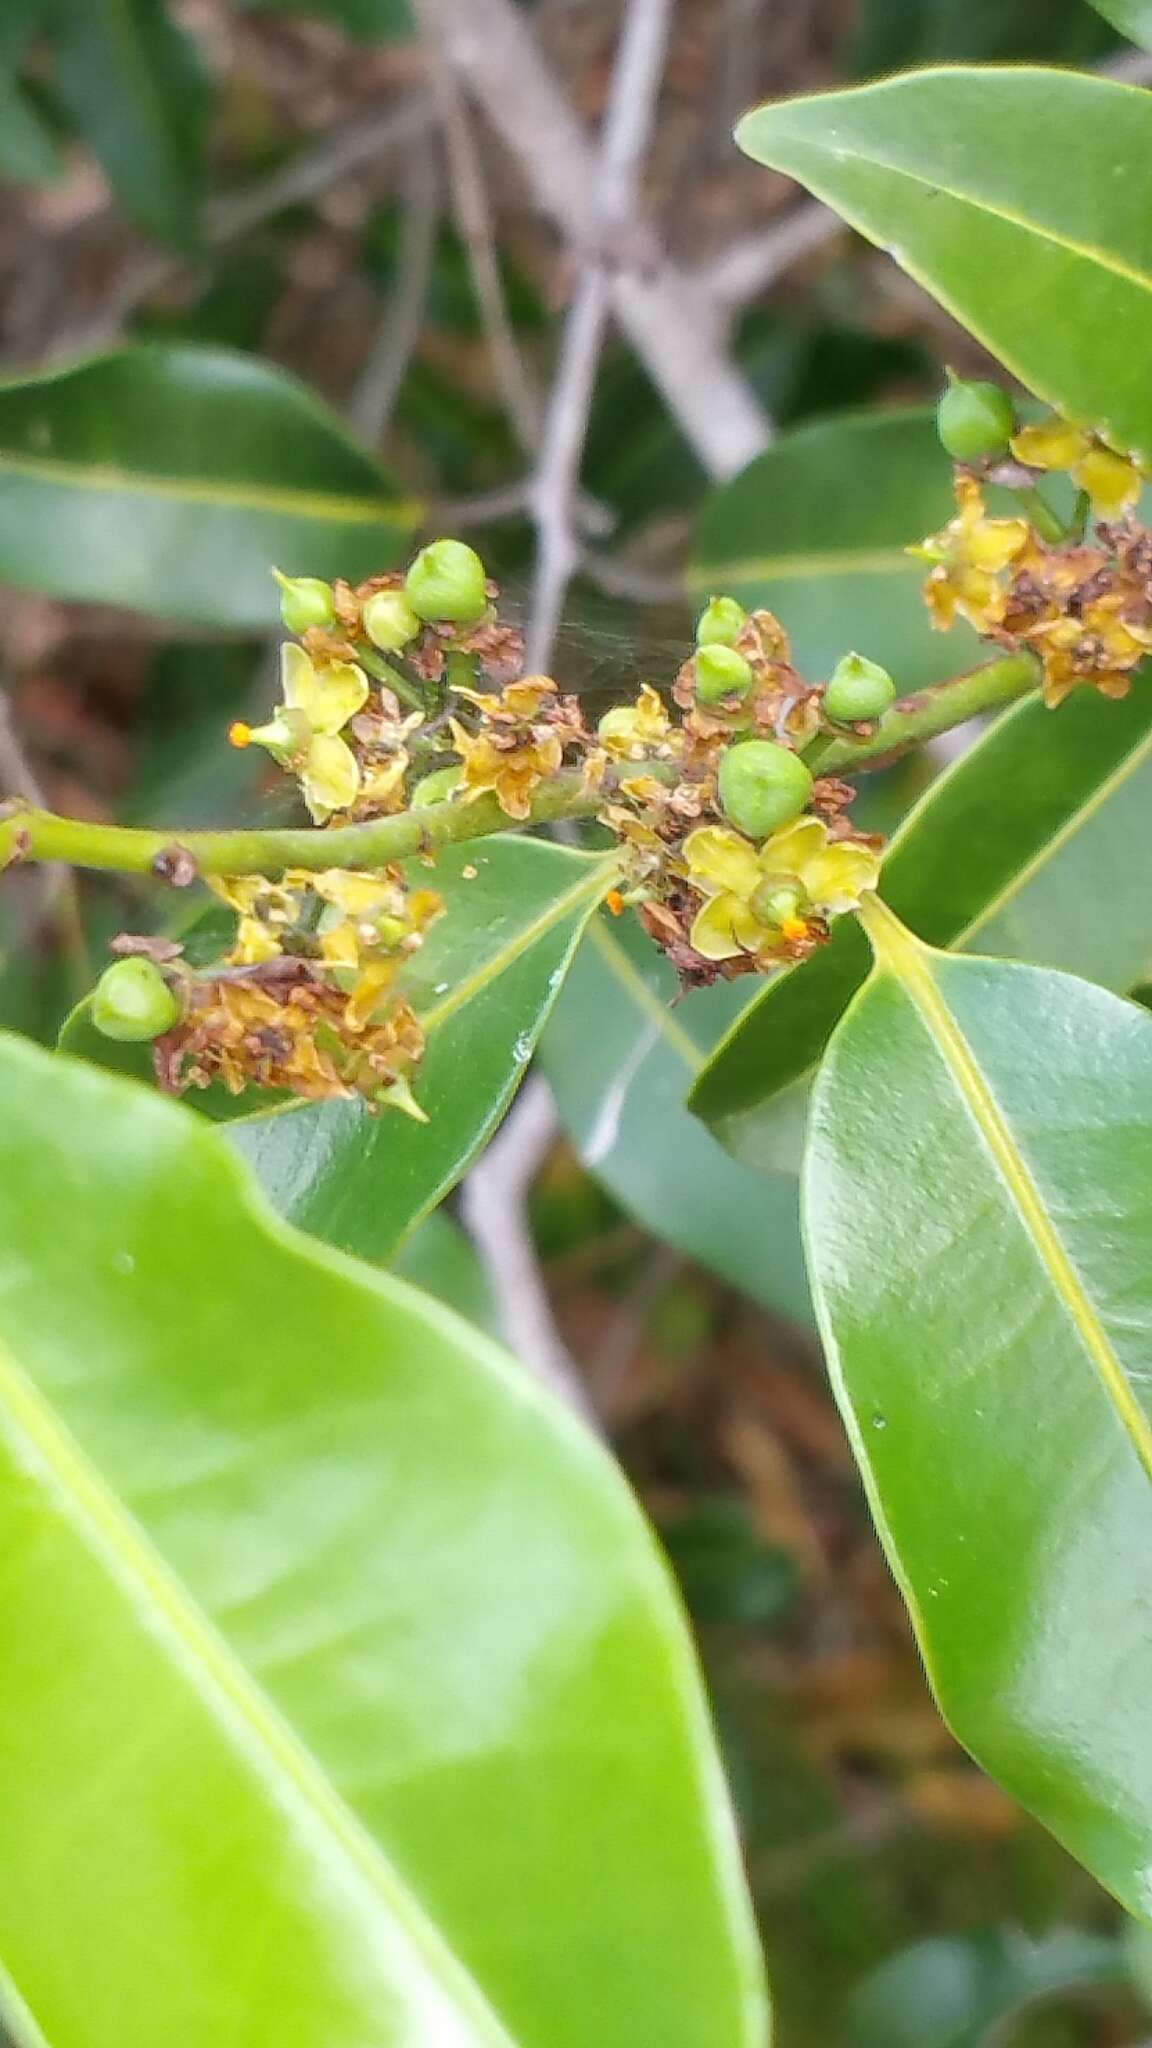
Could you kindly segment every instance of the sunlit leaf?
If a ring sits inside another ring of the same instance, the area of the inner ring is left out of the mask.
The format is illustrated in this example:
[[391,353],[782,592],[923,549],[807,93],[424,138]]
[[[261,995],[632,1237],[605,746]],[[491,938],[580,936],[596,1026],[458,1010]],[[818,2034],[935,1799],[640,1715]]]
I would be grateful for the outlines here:
[[684,1625],[646,1527],[612,1461],[495,1346],[423,1295],[319,1248],[274,1219],[218,1133],[179,1107],[94,1069],[9,1039],[0,1044],[0,1448],[4,1567],[0,1595],[5,1682],[0,1692],[0,1969],[51,2048],[193,2048],[213,2040],[398,2048],[634,2048],[639,2040],[680,2048],[761,2048],[764,2020],[759,1967],[732,1833]]

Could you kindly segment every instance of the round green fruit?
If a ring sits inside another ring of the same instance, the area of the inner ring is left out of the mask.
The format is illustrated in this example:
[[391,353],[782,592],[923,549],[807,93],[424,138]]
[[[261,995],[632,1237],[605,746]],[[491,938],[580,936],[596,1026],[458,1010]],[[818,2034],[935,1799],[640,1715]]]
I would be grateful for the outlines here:
[[155,964],[145,956],[134,955],[116,961],[107,968],[94,989],[91,1000],[91,1021],[103,1035],[120,1042],[141,1042],[155,1039],[173,1027],[181,1013],[179,1001]]
[[813,788],[813,775],[798,755],[778,743],[752,738],[727,748],[721,758],[718,780],[719,797],[724,812],[734,827],[752,840],[761,840],[799,814],[806,806]]
[[1015,410],[1010,396],[1002,387],[990,381],[957,379],[951,382],[939,398],[936,417],[938,435],[945,449],[957,462],[973,463],[1004,456],[1016,427]]
[[328,628],[336,618],[333,586],[321,579],[308,577],[289,578],[276,569],[274,574],[281,591],[280,607],[283,623],[289,632],[300,636],[311,627]]
[[841,658],[827,685],[824,696],[824,709],[831,719],[845,724],[878,719],[891,707],[896,697],[896,686],[890,674],[881,666],[854,652]]
[[702,645],[694,661],[697,700],[704,704],[713,704],[732,696],[744,696],[752,684],[753,672],[750,664],[735,648],[721,643]]
[[467,544],[451,539],[439,539],[425,546],[416,557],[405,579],[405,596],[414,613],[422,620],[467,624],[477,621],[487,609],[486,573],[479,555]]
[[400,589],[389,589],[377,592],[367,600],[362,609],[362,622],[365,633],[375,646],[385,652],[399,651],[421,631],[421,621]]
[[697,622],[696,641],[699,647],[719,645],[733,646],[747,622],[748,614],[738,602],[730,597],[719,596],[712,598]]

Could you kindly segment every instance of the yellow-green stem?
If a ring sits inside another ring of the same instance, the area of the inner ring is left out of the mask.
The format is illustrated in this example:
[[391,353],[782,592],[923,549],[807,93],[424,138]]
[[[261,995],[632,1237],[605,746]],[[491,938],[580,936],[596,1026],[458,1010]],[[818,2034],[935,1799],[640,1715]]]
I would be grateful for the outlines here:
[[1033,656],[1024,654],[1009,656],[898,701],[878,722],[868,739],[820,738],[804,752],[807,764],[816,774],[848,773],[932,738],[982,713],[998,709],[1037,688],[1040,667]]

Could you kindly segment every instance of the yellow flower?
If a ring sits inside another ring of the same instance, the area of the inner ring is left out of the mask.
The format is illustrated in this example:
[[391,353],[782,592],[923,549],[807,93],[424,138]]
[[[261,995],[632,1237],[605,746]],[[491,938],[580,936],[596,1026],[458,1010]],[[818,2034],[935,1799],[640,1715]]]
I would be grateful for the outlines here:
[[232,964],[243,966],[258,965],[278,957],[282,951],[282,940],[276,933],[296,921],[298,901],[290,886],[275,884],[265,877],[257,875],[240,877],[206,877],[213,892],[238,913],[239,920],[233,945],[227,957]]
[[1139,499],[1143,484],[1143,468],[1134,458],[1115,452],[1093,434],[1054,414],[1046,421],[1022,429],[1012,440],[1012,453],[1029,468],[1068,471],[1080,489],[1088,493],[1094,512],[1106,518],[1120,515]]
[[306,805],[316,823],[323,823],[332,813],[350,808],[360,788],[360,772],[356,757],[339,733],[365,704],[370,690],[366,674],[356,663],[338,662],[315,666],[301,645],[288,642],[281,650],[282,704],[269,724],[256,729],[237,721],[229,733],[234,745],[262,744],[298,776]]
[[830,841],[827,826],[809,814],[778,830],[758,848],[731,829],[715,826],[700,827],[685,840],[684,851],[690,885],[706,899],[691,927],[690,943],[705,959],[720,961],[748,953],[771,961],[817,935],[826,919],[857,907],[863,894],[877,885],[880,863],[875,851],[855,841]]
[[649,684],[642,684],[638,698],[632,705],[622,705],[607,712],[599,721],[598,737],[608,752],[617,758],[636,761],[642,760],[654,749],[659,749],[668,739],[671,723],[668,712],[657,692]]
[[994,519],[987,514],[980,485],[975,478],[960,473],[956,480],[957,515],[943,531],[908,551],[934,564],[924,592],[936,626],[947,629],[959,614],[984,633],[1001,623],[1007,597],[1000,581],[1001,573],[1025,551],[1031,538],[1029,523],[1023,518]]
[[553,679],[543,674],[522,678],[508,685],[498,694],[482,693],[460,685],[452,685],[454,694],[468,700],[482,711],[487,719],[505,723],[531,723],[539,717],[543,707],[557,697],[557,685]]
[[530,816],[532,795],[541,782],[561,768],[564,746],[559,736],[550,732],[541,737],[531,735],[521,741],[511,738],[503,744],[484,734],[470,736],[456,720],[450,721],[454,744],[463,762],[459,787],[462,797],[470,801],[491,790],[505,814],[522,822]]

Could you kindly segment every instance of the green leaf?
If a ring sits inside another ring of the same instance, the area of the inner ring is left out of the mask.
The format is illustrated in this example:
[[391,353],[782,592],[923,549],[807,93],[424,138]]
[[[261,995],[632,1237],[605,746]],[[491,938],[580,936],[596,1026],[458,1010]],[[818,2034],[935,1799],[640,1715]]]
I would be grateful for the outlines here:
[[1068,63],[1086,63],[1101,55],[1111,42],[1105,27],[1075,0],[986,0],[863,0],[858,31],[852,43],[851,64],[854,75],[869,77],[877,73],[946,61],[1025,61],[1039,58]]
[[[930,788],[893,837],[884,865],[884,899],[921,937],[944,947],[974,942],[1088,974],[1120,991],[1131,986],[1152,954],[1152,915],[1143,878],[1152,778],[1152,690],[1143,676],[1127,700],[1114,704],[1085,689],[1051,713],[1035,698],[1011,710]],[[697,1081],[690,1103],[750,1165],[775,1150],[776,1118],[769,1099],[810,1070],[868,968],[868,947],[854,920],[836,924],[831,942],[807,962],[777,978],[744,1014]]]
[[411,1229],[446,1195],[496,1128],[526,1068],[582,931],[616,872],[614,861],[534,840],[499,836],[443,851],[434,878],[451,905],[405,975],[405,992],[424,1024],[429,1044],[414,1090],[430,1121],[422,1126],[394,1111],[374,1116],[357,1102],[294,1106],[234,1122],[229,1134],[253,1166],[273,1206],[294,1223],[346,1251],[385,1261]]
[[291,574],[344,575],[352,581],[394,565],[404,552],[417,509],[398,501],[386,473],[348,438],[337,418],[292,377],[265,364],[228,351],[157,345],[126,349],[48,376],[0,384],[0,579],[67,599],[100,600],[164,617],[240,627],[271,627],[280,615],[271,564]]
[[1134,43],[1146,49],[1152,49],[1152,0],[1090,0],[1097,12]]
[[209,2040],[397,2048],[632,2048],[640,2040],[681,2048],[756,2048],[763,2038],[762,1989],[738,1860],[683,1621],[645,1525],[610,1458],[487,1340],[410,1288],[314,1246],[272,1218],[220,1136],[182,1109],[114,1078],[11,1039],[0,1047],[5,1173],[0,1179],[0,1500],[5,1564],[0,1599],[6,1682],[0,1694],[0,1968],[51,2048],[194,2048]]
[[427,1293],[492,1336],[500,1336],[499,1315],[485,1267],[465,1231],[441,1208],[428,1215],[401,1247],[389,1266],[394,1274]]
[[1152,1758],[1144,1738],[1152,1671],[1147,1560],[1152,1546],[1152,1419],[1148,1414],[1149,1242],[1152,1231],[1152,1018],[1093,985],[1043,969],[933,953],[879,906],[869,914],[879,966],[838,1030],[814,1090],[803,1202],[810,1275],[833,1379],[884,1544],[910,1609],[933,1688],[956,1737],[1137,1916],[1152,1912]]
[[954,68],[901,75],[871,86],[768,105],[745,116],[736,137],[749,155],[800,180],[893,257],[1039,396],[1138,451],[1152,452],[1152,388],[1142,366],[1152,346],[1152,100],[1146,92],[1091,75],[1037,69]]
[[194,242],[201,181],[203,132],[206,103],[205,80],[191,44],[178,28],[163,0],[50,0],[58,91],[82,132],[97,153],[122,204],[139,226],[162,240],[185,246]]
[[4,70],[0,70],[0,176],[27,182],[47,181],[56,176],[60,167],[60,155],[55,138],[25,88]]
[[714,592],[731,593],[748,606],[764,605],[776,612],[789,632],[799,668],[813,679],[827,676],[845,651],[855,647],[890,670],[903,693],[971,667],[979,660],[979,642],[967,627],[947,636],[934,631],[919,594],[924,569],[906,553],[909,544],[940,528],[953,514],[950,468],[940,448],[931,411],[921,408],[824,420],[792,430],[711,495],[701,520],[691,581],[700,599]]
[[303,14],[332,21],[355,39],[369,43],[395,40],[412,34],[412,21],[408,0],[241,0],[246,11],[262,13]]
[[542,1056],[562,1120],[584,1162],[624,1208],[657,1235],[767,1305],[802,1320],[811,1316],[798,1233],[798,1189],[794,1172],[763,1180],[733,1161],[683,1106],[685,1091],[720,1031],[747,1000],[747,985],[721,984],[671,1007],[678,988],[674,972],[634,919],[594,919],[576,956],[545,1036]]
[[850,2038],[854,2048],[988,2048],[991,2040],[1008,2040],[1003,2029],[1027,2009],[1074,1992],[1123,1981],[1121,1954],[1117,1939],[1074,1928],[1057,1928],[1035,1941],[1012,1927],[966,1936],[938,1936],[912,1944],[880,1965],[857,1991],[852,2002]]

